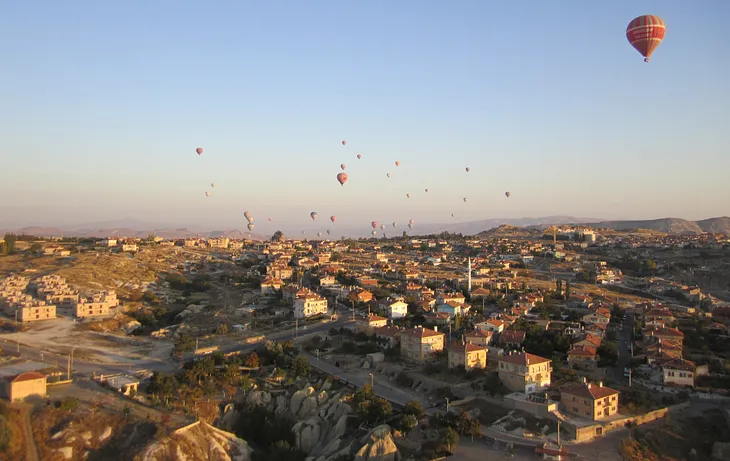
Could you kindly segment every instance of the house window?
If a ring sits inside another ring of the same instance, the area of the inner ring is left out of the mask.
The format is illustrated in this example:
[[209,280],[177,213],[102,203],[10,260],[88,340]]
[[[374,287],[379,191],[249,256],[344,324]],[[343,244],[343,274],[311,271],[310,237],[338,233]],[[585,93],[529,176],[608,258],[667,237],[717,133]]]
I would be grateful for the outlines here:
[[597,416],[602,416],[602,412],[600,409],[597,413]]

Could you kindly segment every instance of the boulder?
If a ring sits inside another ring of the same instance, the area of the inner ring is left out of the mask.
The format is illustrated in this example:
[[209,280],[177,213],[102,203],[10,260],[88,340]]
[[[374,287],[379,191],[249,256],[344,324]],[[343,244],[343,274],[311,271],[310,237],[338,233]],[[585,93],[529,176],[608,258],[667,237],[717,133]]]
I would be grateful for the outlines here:
[[390,426],[386,425],[382,425],[375,428],[360,441],[364,445],[356,452],[355,461],[400,461],[401,456],[393,439]]

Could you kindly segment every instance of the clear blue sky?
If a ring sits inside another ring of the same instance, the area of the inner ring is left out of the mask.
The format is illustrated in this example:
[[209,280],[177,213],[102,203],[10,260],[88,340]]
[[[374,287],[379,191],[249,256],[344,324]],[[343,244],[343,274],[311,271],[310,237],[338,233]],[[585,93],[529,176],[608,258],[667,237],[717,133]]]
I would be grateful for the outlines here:
[[[269,215],[279,224],[315,232],[308,213],[316,210],[322,219],[336,213],[341,224],[369,226],[370,221],[448,222],[453,212],[459,220],[563,214],[603,218],[707,217],[730,214],[730,95],[730,1],[705,1],[515,2],[408,0],[342,1],[71,1],[5,2],[0,15],[0,134],[4,161],[0,226],[55,225],[132,217],[157,223],[212,227],[244,227],[243,211],[250,210],[262,225]],[[657,14],[667,22],[667,35],[648,65],[627,41],[624,27],[640,14]],[[349,182],[342,188],[334,179],[342,162],[348,165]],[[206,150],[200,158],[194,152],[196,146]]]

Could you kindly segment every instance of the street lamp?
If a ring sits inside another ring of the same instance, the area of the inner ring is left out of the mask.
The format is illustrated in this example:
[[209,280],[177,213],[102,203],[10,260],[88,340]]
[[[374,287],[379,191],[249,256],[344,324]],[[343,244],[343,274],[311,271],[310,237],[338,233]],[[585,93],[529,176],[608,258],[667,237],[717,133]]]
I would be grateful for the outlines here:
[[449,409],[449,398],[445,398],[446,406],[446,412],[448,415]]
[[371,384],[371,389],[375,390],[374,389],[374,375],[371,371],[371,373],[369,373]]
[[316,357],[316,368],[319,369],[319,349],[315,349]]

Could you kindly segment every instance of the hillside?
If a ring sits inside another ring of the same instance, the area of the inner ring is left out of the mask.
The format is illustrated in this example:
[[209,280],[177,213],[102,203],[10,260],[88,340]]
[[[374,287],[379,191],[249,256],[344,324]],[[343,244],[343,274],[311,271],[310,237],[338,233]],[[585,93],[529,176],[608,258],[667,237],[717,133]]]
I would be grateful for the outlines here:
[[730,235],[730,217],[716,217],[698,221],[697,223],[701,229],[705,232],[712,233],[720,233]]
[[585,227],[600,228],[618,230],[623,230],[646,229],[671,234],[698,234],[703,232],[703,229],[699,226],[697,222],[676,218],[660,218],[662,219],[646,220],[606,221],[594,223],[582,223]]

